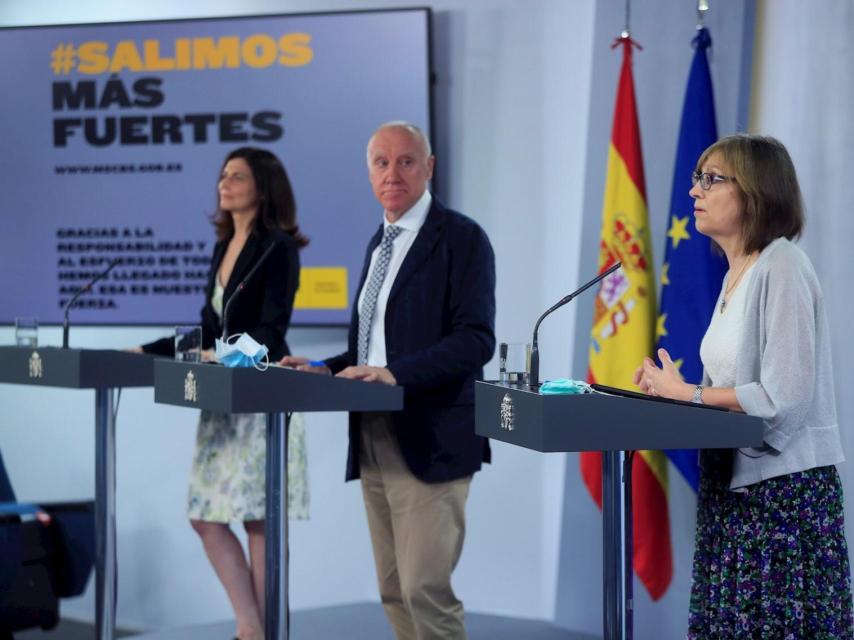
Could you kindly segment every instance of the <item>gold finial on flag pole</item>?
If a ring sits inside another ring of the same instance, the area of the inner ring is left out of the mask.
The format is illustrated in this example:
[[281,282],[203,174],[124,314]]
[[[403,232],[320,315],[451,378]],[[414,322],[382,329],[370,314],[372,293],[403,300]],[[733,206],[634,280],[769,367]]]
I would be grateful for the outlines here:
[[697,0],[697,11],[698,21],[697,28],[700,29],[704,27],[704,22],[706,13],[709,9],[709,4],[708,0]]

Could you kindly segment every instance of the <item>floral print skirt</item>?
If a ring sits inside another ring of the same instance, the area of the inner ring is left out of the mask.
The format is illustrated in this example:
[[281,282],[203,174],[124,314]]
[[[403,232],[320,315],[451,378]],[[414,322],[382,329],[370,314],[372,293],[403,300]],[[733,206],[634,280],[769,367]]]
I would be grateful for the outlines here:
[[[266,414],[232,414],[202,411],[199,421],[188,496],[188,515],[190,519],[211,522],[221,522],[263,520],[265,516],[266,482]],[[288,516],[292,519],[307,519],[309,503],[304,420],[301,414],[295,413],[291,417],[288,435]]]
[[712,474],[704,473],[700,481],[688,639],[733,639],[816,640],[854,637],[850,571],[843,519],[842,487],[836,468],[828,466],[766,480],[746,488],[747,492],[735,492]]

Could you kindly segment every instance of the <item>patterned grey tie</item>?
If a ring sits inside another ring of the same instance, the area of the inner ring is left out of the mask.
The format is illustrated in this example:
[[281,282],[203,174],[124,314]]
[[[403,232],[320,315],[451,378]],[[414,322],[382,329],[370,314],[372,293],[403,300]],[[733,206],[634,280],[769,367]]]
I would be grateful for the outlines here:
[[368,279],[362,304],[359,310],[358,351],[358,365],[367,365],[370,333],[379,293],[387,272],[392,250],[393,242],[403,229],[394,225],[390,225],[385,228],[376,261]]

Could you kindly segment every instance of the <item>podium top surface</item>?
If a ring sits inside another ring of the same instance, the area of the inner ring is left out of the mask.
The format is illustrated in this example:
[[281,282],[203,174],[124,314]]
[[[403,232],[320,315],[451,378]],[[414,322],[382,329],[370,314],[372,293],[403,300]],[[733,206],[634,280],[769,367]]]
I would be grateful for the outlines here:
[[84,389],[138,387],[148,387],[153,385],[153,356],[116,350],[74,349],[64,349],[56,347],[35,348],[10,346],[0,346],[0,383],[7,383],[54,387]]
[[480,435],[542,452],[686,449],[759,447],[763,443],[764,422],[759,418],[738,413],[598,393],[575,395],[545,395],[526,389],[487,382],[476,382],[476,432]]
[[268,413],[298,411],[305,412],[336,411],[393,411],[403,409],[403,387],[344,379],[278,367],[269,367],[265,372],[251,368],[230,368],[215,364],[178,362],[173,360],[157,359],[154,364],[155,402],[232,413]]

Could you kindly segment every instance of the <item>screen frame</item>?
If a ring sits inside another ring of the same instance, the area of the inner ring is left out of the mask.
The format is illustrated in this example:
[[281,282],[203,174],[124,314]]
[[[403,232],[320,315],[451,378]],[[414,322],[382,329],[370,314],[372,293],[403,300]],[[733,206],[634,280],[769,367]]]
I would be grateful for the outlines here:
[[[189,22],[210,22],[246,20],[255,20],[267,18],[302,17],[395,13],[423,13],[425,17],[427,100],[429,130],[428,134],[432,142],[436,139],[435,116],[435,87],[437,83],[433,42],[433,10],[428,6],[320,11],[247,14],[136,20],[105,21],[101,22],[93,21],[43,24],[25,24],[0,26],[0,38],[5,31],[16,31],[32,29],[56,29],[74,27],[101,27],[112,26],[174,24]],[[140,328],[170,326],[175,323],[130,322],[106,322],[86,320],[72,322],[76,327],[93,327]],[[349,319],[339,322],[290,322],[289,327],[299,328],[336,329],[349,327]],[[7,319],[0,317],[0,327],[15,327],[15,315]],[[43,322],[39,319],[39,325],[45,327],[59,327],[64,324],[61,320]],[[435,173],[428,188],[435,193],[437,189],[437,181]],[[348,300],[347,317],[352,315],[354,300]],[[187,322],[194,322],[199,318],[191,318]],[[74,308],[70,309],[72,321]],[[358,289],[354,295],[358,299]]]

